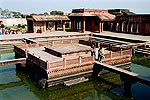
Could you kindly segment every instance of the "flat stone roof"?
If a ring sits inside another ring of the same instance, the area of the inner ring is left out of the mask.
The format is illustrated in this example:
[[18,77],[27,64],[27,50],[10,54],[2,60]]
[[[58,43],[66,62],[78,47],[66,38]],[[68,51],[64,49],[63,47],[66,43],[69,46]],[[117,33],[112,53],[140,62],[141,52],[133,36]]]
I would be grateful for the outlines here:
[[35,57],[39,58],[39,56],[41,60],[51,62],[61,61],[64,59],[59,57],[58,57],[51,54],[45,51],[43,50],[45,50],[44,47],[38,47],[34,48],[27,48],[29,52],[29,53],[33,55],[33,53]]
[[[51,62],[63,61],[63,58],[59,57],[56,56],[51,54],[48,52],[46,52],[44,46],[42,47],[37,47],[27,48],[29,54],[33,55],[38,58],[40,57],[40,59],[46,62],[46,61]],[[90,46],[86,46],[81,44],[67,44],[65,45],[59,45],[51,47],[52,48],[58,52],[58,51],[64,53],[82,51],[86,50],[90,50]],[[76,56],[70,56],[66,57],[66,59],[74,59],[79,57]],[[81,54],[81,56],[91,56],[88,54]],[[25,48],[22,49],[25,50]]]
[[90,51],[91,48],[89,46],[81,45],[83,44],[79,44],[75,43],[77,44],[67,44],[61,45],[57,46],[59,45],[50,47],[47,49],[50,49],[54,51],[56,51],[62,54],[74,53],[84,51]]
[[106,31],[104,31],[100,34],[98,33],[94,33],[94,34],[102,36],[106,36],[115,37],[127,39],[129,39],[134,41],[135,40],[136,41],[137,40],[150,42],[150,36],[146,36],[135,34],[137,35],[130,33],[132,34],[125,33],[121,33]]
[[3,40],[3,41],[6,40],[14,40],[27,38],[31,39],[34,38],[49,37],[66,36],[67,37],[68,36],[72,36],[76,35],[77,36],[89,34],[90,33],[86,33],[72,32],[50,32],[46,33],[41,33],[43,34],[37,33],[32,33],[18,34],[14,34],[4,35],[0,35],[0,41]]

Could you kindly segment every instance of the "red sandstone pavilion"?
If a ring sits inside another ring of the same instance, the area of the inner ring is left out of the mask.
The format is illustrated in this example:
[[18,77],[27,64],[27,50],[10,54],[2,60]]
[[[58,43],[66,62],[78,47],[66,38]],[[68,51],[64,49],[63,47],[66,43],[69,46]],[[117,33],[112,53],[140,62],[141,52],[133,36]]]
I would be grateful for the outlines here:
[[[149,30],[150,24],[150,15],[136,14],[131,14],[123,13],[122,15],[118,15],[119,11],[115,10],[110,10],[92,9],[73,9],[71,13],[67,15],[37,15],[27,16],[28,32],[38,33],[41,27],[42,32],[49,32],[49,25],[51,22],[53,29],[52,31],[56,31],[58,30],[57,27],[61,27],[64,32],[65,30],[65,28],[71,27],[71,31],[79,31],[83,32],[87,31],[98,32],[100,33],[104,31],[110,31],[119,32],[132,33],[143,34],[147,35],[150,34],[150,28]],[[71,26],[70,24],[71,22]]]

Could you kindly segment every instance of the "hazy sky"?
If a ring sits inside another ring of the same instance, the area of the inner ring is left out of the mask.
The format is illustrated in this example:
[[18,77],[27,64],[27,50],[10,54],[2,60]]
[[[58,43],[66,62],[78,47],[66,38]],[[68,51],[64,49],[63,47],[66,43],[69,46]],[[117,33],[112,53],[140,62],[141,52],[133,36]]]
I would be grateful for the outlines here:
[[134,12],[139,13],[149,13],[150,15],[150,0],[0,0],[0,8],[8,9],[12,11],[19,11],[26,14],[31,13],[38,13],[49,12],[53,10],[60,10],[66,12],[71,12],[71,9],[76,8],[85,8],[104,9],[121,8],[125,8],[129,9]]

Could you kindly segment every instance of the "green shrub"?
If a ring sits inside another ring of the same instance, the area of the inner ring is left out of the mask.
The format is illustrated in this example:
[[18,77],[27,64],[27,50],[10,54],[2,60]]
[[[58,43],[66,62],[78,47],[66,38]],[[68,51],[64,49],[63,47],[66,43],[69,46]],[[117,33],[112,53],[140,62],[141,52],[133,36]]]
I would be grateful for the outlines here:
[[25,25],[22,25],[22,28],[25,28]]
[[53,27],[52,23],[51,25],[50,23],[50,27]]
[[1,24],[1,28],[4,28],[5,27],[4,24]]
[[18,28],[21,28],[21,24],[18,24]]

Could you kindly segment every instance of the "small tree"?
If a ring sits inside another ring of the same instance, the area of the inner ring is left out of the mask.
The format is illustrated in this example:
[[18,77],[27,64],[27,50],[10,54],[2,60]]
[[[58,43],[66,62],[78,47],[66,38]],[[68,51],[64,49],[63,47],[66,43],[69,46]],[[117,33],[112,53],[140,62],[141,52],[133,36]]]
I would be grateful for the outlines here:
[[4,28],[5,27],[4,24],[1,24],[1,28]]
[[53,27],[52,23],[51,25],[50,23],[50,27]]
[[18,28],[21,28],[21,24],[18,24]]
[[44,12],[44,15],[50,15],[46,12]]
[[25,25],[22,25],[22,28],[25,28]]

